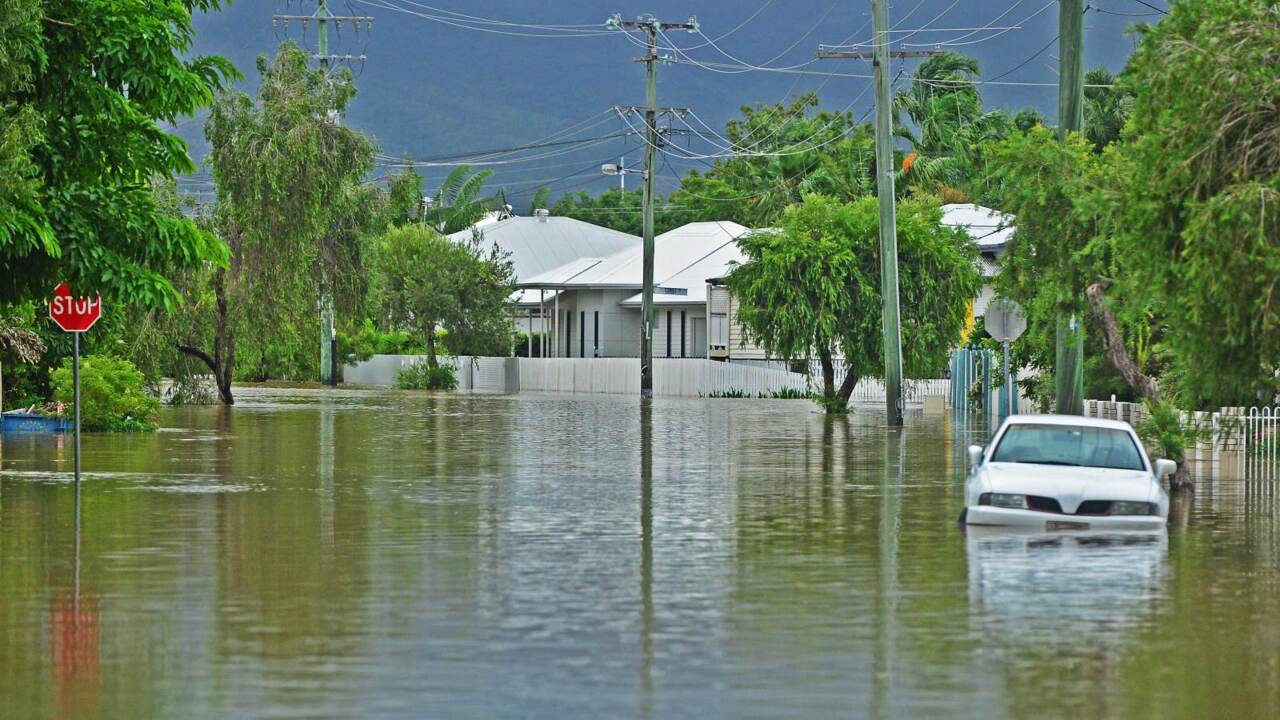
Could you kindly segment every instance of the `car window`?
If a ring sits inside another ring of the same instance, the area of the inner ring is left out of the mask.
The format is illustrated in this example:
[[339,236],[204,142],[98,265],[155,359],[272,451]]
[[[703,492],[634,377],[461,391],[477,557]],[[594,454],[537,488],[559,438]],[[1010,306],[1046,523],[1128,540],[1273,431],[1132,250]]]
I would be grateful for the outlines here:
[[1037,463],[1145,471],[1143,460],[1129,432],[1117,429],[1074,426],[1015,424],[1008,427],[991,457],[993,462]]

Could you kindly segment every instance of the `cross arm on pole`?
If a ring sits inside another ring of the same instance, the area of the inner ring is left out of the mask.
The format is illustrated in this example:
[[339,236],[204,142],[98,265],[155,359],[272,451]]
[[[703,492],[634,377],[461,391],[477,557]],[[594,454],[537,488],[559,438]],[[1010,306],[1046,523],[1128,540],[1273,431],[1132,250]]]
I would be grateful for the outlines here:
[[[820,59],[867,59],[874,60],[875,52],[826,50],[820,45],[816,57]],[[887,54],[892,58],[923,58],[940,56],[946,53],[940,50],[933,50],[911,51],[902,50],[898,51],[891,51]]]

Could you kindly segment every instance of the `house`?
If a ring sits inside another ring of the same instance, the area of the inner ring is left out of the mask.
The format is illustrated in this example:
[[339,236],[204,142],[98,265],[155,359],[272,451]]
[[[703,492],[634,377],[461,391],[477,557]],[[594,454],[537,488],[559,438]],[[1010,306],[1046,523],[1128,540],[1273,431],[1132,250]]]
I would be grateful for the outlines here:
[[[984,283],[970,310],[969,325],[971,329],[975,317],[983,315],[994,294],[994,278],[999,269],[998,259],[1014,231],[1012,216],[985,207],[972,204],[949,204],[942,206],[942,225],[965,228],[979,250]],[[707,303],[706,311],[709,322],[708,355],[711,359],[760,363],[770,360],[763,349],[748,341],[736,319],[738,305],[736,299],[724,284],[722,275],[708,275],[706,283]]]
[[[571,218],[551,216],[547,210],[537,210],[534,216],[487,217],[475,226],[447,236],[456,242],[469,242],[477,231],[481,238],[481,248],[486,252],[495,246],[507,255],[512,264],[515,277],[519,281],[536,276],[587,258],[603,258],[628,249],[639,249],[642,241],[639,237]],[[530,333],[543,331],[541,316],[534,312],[538,306],[539,294],[538,290],[518,290],[513,297],[520,314],[514,319],[516,330]]]
[[[550,336],[549,357],[637,357],[640,353],[642,270],[643,248],[636,245],[602,257],[579,256],[535,276],[522,277],[517,285],[523,292],[520,304],[539,318],[545,318]],[[750,230],[733,222],[700,222],[685,225],[654,237],[654,263],[656,324],[653,350],[655,357],[707,357],[707,277],[726,274],[731,263],[743,260],[735,240]]]

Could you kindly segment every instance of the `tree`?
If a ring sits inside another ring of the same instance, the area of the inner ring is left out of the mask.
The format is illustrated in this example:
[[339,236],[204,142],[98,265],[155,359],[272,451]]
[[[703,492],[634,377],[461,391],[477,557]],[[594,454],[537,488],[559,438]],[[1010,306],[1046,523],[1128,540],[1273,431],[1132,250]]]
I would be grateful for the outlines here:
[[818,107],[818,97],[811,92],[788,104],[743,106],[742,117],[727,122],[724,137],[738,156],[716,159],[711,168],[702,173],[690,171],[670,198],[672,203],[690,209],[690,220],[731,220],[750,227],[767,227],[777,221],[788,207],[798,203],[808,194],[821,194],[848,201],[874,192],[874,141],[871,125],[860,123],[847,111],[810,110]]
[[320,281],[333,261],[335,227],[357,180],[372,168],[372,146],[364,136],[336,122],[356,93],[348,70],[333,74],[309,68],[310,55],[292,43],[283,44],[272,61],[261,55],[257,64],[261,79],[256,101],[236,90],[220,96],[206,125],[218,198],[212,222],[231,250],[230,266],[208,269],[190,286],[191,315],[204,315],[187,323],[188,331],[176,344],[179,350],[204,362],[214,375],[224,404],[234,403],[230,384],[235,376],[238,342],[249,338],[259,350],[280,335],[289,336],[315,326],[314,304]]
[[901,173],[899,187],[904,191],[919,188],[928,193],[943,193],[954,196],[966,194],[957,190],[969,185],[978,174],[976,167],[981,163],[980,151],[986,142],[1004,137],[1014,129],[1016,122],[1001,110],[984,111],[976,80],[980,73],[980,65],[976,59],[952,51],[925,61],[918,68],[909,87],[896,94],[893,107],[895,134],[909,142],[915,155],[909,170]]
[[[28,323],[24,318],[14,316],[9,318],[0,317],[0,350],[13,355],[18,362],[31,363],[38,361],[44,349],[44,343],[38,334],[26,327]],[[3,362],[0,363],[0,411],[3,411]],[[4,357],[0,356],[0,362]]]
[[491,170],[483,170],[473,173],[471,165],[458,165],[447,175],[425,216],[425,221],[443,234],[451,234],[467,228],[480,221],[495,205],[494,198],[481,195],[484,185],[493,174]]
[[[550,209],[553,215],[573,218],[637,236],[642,235],[642,190],[623,190],[614,186],[593,197],[584,191],[579,191],[575,194],[566,194]],[[659,234],[693,221],[696,217],[696,211],[681,207],[668,205],[662,196],[658,194],[655,198],[655,233]]]
[[426,342],[428,368],[438,367],[437,330],[444,330],[446,347],[455,354],[506,355],[510,352],[512,332],[509,298],[514,288],[513,266],[495,245],[485,254],[478,232],[467,242],[454,242],[425,225],[411,223],[392,228],[374,242],[372,257],[380,319],[391,330],[411,328],[422,334]]
[[1119,140],[1123,127],[1133,109],[1136,94],[1128,84],[1122,83],[1105,67],[1099,67],[1086,72],[1084,79],[1084,135],[1093,144],[1095,152],[1100,152],[1108,145]]
[[1280,314],[1276,307],[1275,279],[1280,273],[1280,79],[1275,72],[1276,48],[1280,46],[1280,16],[1272,4],[1246,0],[1223,0],[1212,3],[1175,3],[1157,26],[1146,30],[1124,73],[1130,86],[1138,90],[1126,130],[1127,144],[1115,151],[1107,184],[1110,214],[1105,230],[1117,249],[1116,301],[1123,305],[1142,297],[1161,309],[1166,327],[1163,341],[1173,363],[1172,375],[1183,400],[1202,408],[1273,400],[1280,368]]
[[[725,282],[741,303],[737,318],[747,336],[762,347],[770,357],[789,359],[818,356],[822,370],[822,402],[829,412],[844,412],[859,378],[884,374],[879,259],[879,211],[873,196],[846,203],[820,196],[807,196],[802,204],[785,210],[777,231],[754,232],[739,241],[748,261],[732,270]],[[930,199],[910,199],[898,205],[899,278],[905,373],[914,377],[932,376],[945,366],[949,350],[961,340],[970,301],[977,295],[980,284],[976,246],[964,230],[941,225],[941,209]],[[842,358],[847,372],[839,388],[835,384],[835,362]]]
[[172,308],[179,298],[167,276],[175,269],[227,261],[225,245],[187,219],[168,216],[155,208],[149,186],[152,178],[195,170],[183,141],[158,127],[210,104],[219,88],[239,75],[230,63],[219,57],[189,55],[193,37],[192,12],[218,9],[221,0],[157,0],[145,3],[122,0],[10,0],[0,5],[0,302],[9,303],[45,296],[59,280],[94,289],[115,300]]

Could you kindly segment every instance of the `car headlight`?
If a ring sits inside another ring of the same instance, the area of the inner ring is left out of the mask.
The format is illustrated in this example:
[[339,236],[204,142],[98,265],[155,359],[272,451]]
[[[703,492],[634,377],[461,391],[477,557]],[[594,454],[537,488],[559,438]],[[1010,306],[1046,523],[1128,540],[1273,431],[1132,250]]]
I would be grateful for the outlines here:
[[1025,495],[1000,493],[984,493],[979,500],[979,504],[996,507],[1016,509],[1028,509],[1027,499]]
[[1150,515],[1155,514],[1155,505],[1152,503],[1124,501],[1112,501],[1110,508],[1110,515]]

